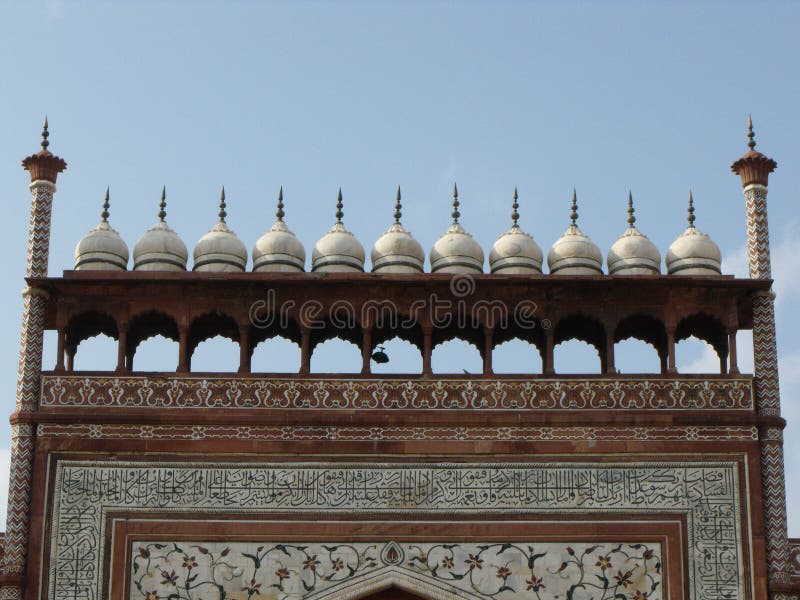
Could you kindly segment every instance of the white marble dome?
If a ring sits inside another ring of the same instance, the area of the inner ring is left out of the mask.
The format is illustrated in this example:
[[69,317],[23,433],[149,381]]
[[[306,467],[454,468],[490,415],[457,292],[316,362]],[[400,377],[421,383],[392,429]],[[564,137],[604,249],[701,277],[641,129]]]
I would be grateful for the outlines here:
[[493,246],[489,256],[490,273],[509,274],[513,275],[520,274],[542,273],[543,251],[530,235],[522,230],[518,224],[518,196],[516,188],[513,197],[512,227],[500,236]]
[[363,247],[353,234],[347,230],[342,221],[343,213],[342,195],[340,190],[337,203],[336,222],[330,230],[315,244],[312,254],[312,272],[363,272],[365,257],[365,253]]
[[193,270],[200,272],[244,272],[247,264],[247,250],[245,246],[235,233],[225,223],[226,213],[225,193],[223,187],[220,202],[219,222],[198,241],[193,253],[194,261]]
[[709,236],[699,231],[694,225],[694,214],[693,199],[690,192],[689,199],[689,206],[688,227],[669,247],[666,257],[667,272],[671,275],[717,275],[721,273],[721,253],[719,247],[711,240]]
[[572,222],[566,231],[553,245],[548,255],[548,266],[551,274],[574,275],[587,275],[602,274],[602,255],[598,246],[587,236],[581,231],[577,224],[578,215],[576,193],[573,192],[572,210],[571,217]]
[[171,229],[165,221],[166,213],[165,191],[162,191],[162,197],[159,215],[159,220],[153,228],[149,230],[142,236],[134,247],[133,256],[134,263],[133,270],[142,271],[185,271],[188,258],[188,252],[184,243],[175,231]]
[[103,206],[102,219],[100,223],[80,240],[75,249],[75,270],[103,270],[122,271],[126,270],[129,257],[128,247],[117,231],[108,224],[109,194],[107,190]]
[[645,275],[660,274],[661,256],[657,246],[635,227],[635,218],[631,194],[629,194],[628,205],[628,227],[624,233],[612,246],[608,253],[607,258],[608,271],[610,275]]
[[283,220],[284,215],[283,194],[281,187],[279,195],[276,215],[277,219],[273,226],[258,239],[252,251],[253,265],[253,272],[303,272],[305,267],[306,253],[302,243],[288,227]]
[[453,200],[452,224],[435,243],[430,252],[429,256],[431,267],[431,272],[448,273],[483,273],[484,254],[482,248],[473,238],[458,222],[460,216],[457,186],[454,185]]
[[400,221],[402,216],[401,193],[400,188],[398,187],[394,218],[395,222],[375,243],[371,252],[372,272],[381,273],[421,273],[424,269],[425,255],[421,245],[403,226]]

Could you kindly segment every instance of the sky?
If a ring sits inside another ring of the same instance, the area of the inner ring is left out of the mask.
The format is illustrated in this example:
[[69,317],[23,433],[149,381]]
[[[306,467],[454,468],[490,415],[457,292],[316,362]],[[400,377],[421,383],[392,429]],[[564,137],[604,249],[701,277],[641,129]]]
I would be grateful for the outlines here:
[[[789,2],[289,2],[112,2],[38,0],[22,3],[0,2],[0,186],[5,214],[0,246],[7,275],[0,293],[0,369],[1,412],[13,412],[29,202],[28,177],[18,162],[38,148],[42,117],[49,115],[51,150],[70,164],[57,183],[50,251],[50,275],[72,268],[75,243],[97,223],[106,186],[111,187],[111,222],[130,246],[155,222],[161,188],[167,186],[167,220],[190,248],[215,223],[220,186],[227,190],[228,222],[249,248],[273,222],[278,188],[284,186],[287,220],[308,251],[333,223],[337,190],[343,188],[346,224],[367,250],[391,223],[396,186],[403,185],[404,224],[428,250],[449,224],[451,188],[458,181],[463,225],[486,251],[510,224],[511,193],[519,188],[521,224],[546,251],[567,227],[572,187],[577,188],[581,227],[605,252],[625,228],[627,192],[633,190],[638,225],[663,252],[685,227],[687,192],[694,191],[697,225],[721,246],[725,273],[747,276],[744,199],[729,165],[746,151],[746,116],[752,113],[759,148],[780,165],[770,180],[769,209],[776,294],[783,412],[788,421],[785,449],[790,535],[800,534],[800,437],[800,317],[794,309],[800,299],[800,221],[794,200],[800,196],[800,80],[796,76],[800,42],[796,34],[800,4]],[[236,363],[238,350],[213,340],[197,350],[194,368],[223,371]],[[715,371],[716,359],[702,343],[689,340],[678,347],[678,365],[682,372]],[[353,367],[353,349],[327,343],[314,354],[312,370],[337,371]],[[433,359],[439,371],[480,370],[474,350],[456,343]],[[616,364],[626,373],[652,368],[655,354],[632,342],[618,347]],[[581,373],[597,369],[597,355],[575,343],[558,351],[555,361]],[[174,367],[174,347],[152,339],[136,368]],[[75,366],[108,364],[112,345],[93,339],[81,345]],[[259,352],[254,361],[276,370],[298,364],[291,347]],[[511,347],[497,350],[494,362],[516,372],[534,368],[528,357]],[[393,370],[408,371],[417,359],[407,347],[387,344]],[[0,478],[7,480],[11,428],[0,424]],[[740,367],[752,371],[750,337],[740,332]],[[54,336],[46,335],[45,368],[52,368]],[[0,514],[5,515],[5,484],[0,484]]]

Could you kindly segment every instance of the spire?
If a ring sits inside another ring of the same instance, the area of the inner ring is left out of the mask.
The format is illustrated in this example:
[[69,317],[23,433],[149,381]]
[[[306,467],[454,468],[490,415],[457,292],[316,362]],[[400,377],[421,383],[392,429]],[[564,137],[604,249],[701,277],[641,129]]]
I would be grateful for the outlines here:
[[573,226],[577,226],[578,212],[577,197],[575,188],[573,188],[573,192],[572,199],[570,219]]
[[103,210],[101,214],[102,222],[106,224],[110,215],[109,211],[110,205],[110,189],[108,186],[105,195],[104,202],[102,206]]
[[394,215],[395,223],[399,225],[402,214],[401,193],[401,189],[399,185],[398,185],[396,198],[395,211]]
[[285,215],[284,209],[283,196],[282,185],[279,190],[277,209],[276,213],[277,221],[282,222]]
[[512,215],[511,215],[513,223],[513,227],[518,227],[518,223],[519,215],[518,210],[519,206],[518,201],[518,194],[517,189],[515,186],[513,196],[512,211]]
[[166,215],[166,197],[165,186],[163,186],[162,191],[160,205],[159,204],[160,209],[158,213],[159,220],[164,223]]
[[635,225],[636,218],[634,214],[634,209],[633,205],[632,194],[629,189],[628,198],[628,210],[627,208],[628,216],[627,221],[629,228],[634,228],[634,223]]
[[221,223],[225,223],[226,215],[227,217],[226,206],[226,198],[224,186],[223,185],[221,192],[220,202],[219,206],[220,208],[218,215]]
[[750,115],[748,115],[747,125],[748,127],[748,131],[747,135],[748,139],[748,146],[751,150],[755,150],[756,143],[754,137],[753,124],[752,119]]
[[337,202],[336,206],[337,210],[335,214],[337,221],[337,223],[341,223],[344,215],[343,211],[343,207],[342,194],[341,188],[339,188]]
[[43,150],[47,150],[49,143],[48,139],[49,135],[48,126],[48,120],[45,114],[43,125],[41,146]]
[[451,214],[453,220],[453,224],[458,224],[458,220],[460,216],[459,208],[460,204],[458,200],[458,192],[456,183],[454,181],[453,194],[453,210]]
[[688,204],[687,219],[689,228],[694,228],[695,215],[694,214],[693,197],[692,192],[690,189],[688,199]]

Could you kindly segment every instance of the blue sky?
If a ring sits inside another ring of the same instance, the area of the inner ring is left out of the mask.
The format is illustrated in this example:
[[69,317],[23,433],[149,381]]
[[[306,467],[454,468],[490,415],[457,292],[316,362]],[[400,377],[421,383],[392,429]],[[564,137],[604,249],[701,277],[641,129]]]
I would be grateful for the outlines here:
[[[523,227],[547,250],[567,226],[571,188],[578,188],[581,226],[605,252],[624,229],[627,190],[633,189],[639,226],[663,252],[684,227],[687,191],[694,190],[699,228],[710,234],[723,250],[727,272],[746,274],[744,205],[739,182],[728,167],[745,149],[745,119],[753,114],[759,148],[780,163],[770,182],[770,217],[777,293],[784,415],[790,420],[785,453],[790,505],[800,500],[800,319],[793,309],[800,298],[800,223],[794,201],[800,194],[800,136],[797,26],[800,6],[790,2],[707,2],[703,3],[367,2],[50,2],[0,3],[0,188],[6,212],[0,246],[8,271],[2,294],[0,361],[5,413],[13,410],[28,206],[27,178],[18,160],[37,149],[42,115],[50,115],[52,150],[69,161],[55,199],[50,274],[72,268],[74,244],[97,223],[105,187],[112,186],[112,222],[131,246],[155,221],[161,185],[168,187],[168,221],[190,246],[215,223],[220,185],[227,187],[229,224],[249,247],[272,224],[277,187],[284,185],[288,223],[308,249],[332,224],[337,188],[343,187],[346,223],[368,249],[391,222],[396,185],[404,186],[404,223],[427,250],[448,225],[451,183],[458,180],[463,224],[487,251],[508,225],[513,186],[519,187]],[[699,344],[686,344],[678,356],[683,371],[715,364]],[[333,347],[315,358],[318,368],[338,369],[343,355]],[[463,348],[455,348],[445,361],[459,366],[473,360]],[[631,371],[642,360],[635,348],[620,353]],[[590,360],[579,348],[565,354],[579,369]],[[209,347],[201,360],[223,363],[229,355]],[[800,536],[800,511],[790,509],[790,534]],[[88,343],[81,356],[90,363],[104,351]],[[10,447],[9,428],[1,425],[0,448]],[[392,364],[404,365],[403,348],[396,347]],[[164,356],[156,344],[151,352],[156,364]],[[740,347],[742,367],[752,353]]]

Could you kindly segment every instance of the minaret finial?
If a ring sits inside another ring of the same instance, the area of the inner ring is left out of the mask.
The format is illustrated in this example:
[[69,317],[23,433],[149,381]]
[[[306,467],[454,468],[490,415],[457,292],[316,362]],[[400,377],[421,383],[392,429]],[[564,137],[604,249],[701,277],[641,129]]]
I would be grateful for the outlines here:
[[101,214],[102,222],[107,223],[108,219],[110,215],[109,211],[110,205],[110,189],[111,188],[107,187],[103,205],[103,210]]
[[633,205],[632,194],[629,189],[628,198],[628,210],[627,208],[628,215],[627,222],[630,228],[634,228],[634,223],[635,225],[636,218],[634,214],[634,209]]
[[394,215],[395,223],[400,225],[400,220],[402,216],[401,191],[401,188],[398,184],[396,199],[395,211]]
[[753,123],[750,115],[748,115],[748,122],[747,120],[748,130],[747,136],[748,138],[748,146],[750,150],[754,150],[756,143],[754,139]]
[[220,208],[218,215],[221,223],[225,223],[226,215],[227,217],[226,206],[226,200],[225,189],[223,185],[222,187],[219,206]]
[[578,214],[578,210],[576,189],[573,187],[573,192],[572,199],[570,219],[573,226],[577,225]]
[[512,215],[511,215],[513,223],[513,227],[518,227],[518,223],[519,215],[518,210],[519,206],[518,201],[518,194],[517,189],[515,186],[513,196],[512,211]]
[[166,215],[166,197],[165,186],[163,186],[162,191],[160,205],[159,204],[160,209],[158,215],[161,222],[164,222]]
[[341,188],[339,188],[337,202],[336,206],[337,210],[335,214],[337,221],[337,223],[341,223],[344,215],[343,211],[343,207],[342,194]]
[[43,150],[47,150],[49,143],[48,139],[49,135],[48,126],[48,119],[45,114],[43,125],[42,136],[41,146]]
[[458,192],[456,183],[454,181],[453,194],[453,210],[451,214],[453,220],[453,224],[458,224],[458,220],[460,216],[459,208],[460,204],[458,200]]
[[695,218],[694,214],[693,197],[691,189],[689,192],[688,203],[687,219],[689,228],[694,228],[694,224]]
[[282,186],[280,186],[278,198],[276,217],[277,217],[277,221],[282,222],[285,215],[284,208],[283,197],[283,193]]

